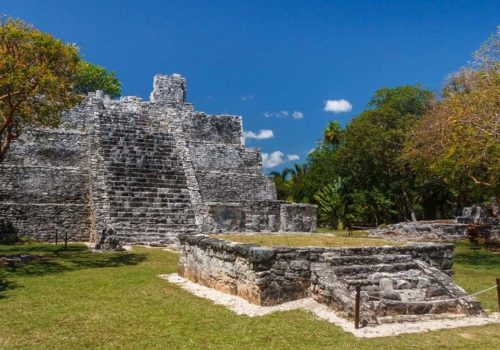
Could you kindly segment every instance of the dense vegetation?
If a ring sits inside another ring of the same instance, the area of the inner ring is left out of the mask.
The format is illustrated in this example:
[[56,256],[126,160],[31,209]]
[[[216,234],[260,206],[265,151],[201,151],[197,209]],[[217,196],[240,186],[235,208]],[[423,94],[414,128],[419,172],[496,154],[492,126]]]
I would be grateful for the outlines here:
[[382,88],[376,91],[364,111],[358,115],[343,129],[337,121],[330,122],[324,132],[324,136],[305,164],[296,164],[294,169],[286,169],[279,173],[270,173],[274,178],[279,198],[300,202],[319,204],[320,224],[339,228],[354,223],[373,225],[405,220],[449,218],[466,205],[488,202],[493,195],[500,199],[500,28],[475,54],[473,64],[451,75],[440,97],[416,84],[391,88]]

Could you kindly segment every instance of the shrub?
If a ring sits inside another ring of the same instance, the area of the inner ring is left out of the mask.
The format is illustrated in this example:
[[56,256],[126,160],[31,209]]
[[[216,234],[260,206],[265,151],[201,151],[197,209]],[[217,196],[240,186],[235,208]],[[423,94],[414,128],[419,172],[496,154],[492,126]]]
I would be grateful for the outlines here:
[[5,219],[0,219],[0,243],[3,244],[11,244],[19,242],[18,230],[15,227],[9,220]]

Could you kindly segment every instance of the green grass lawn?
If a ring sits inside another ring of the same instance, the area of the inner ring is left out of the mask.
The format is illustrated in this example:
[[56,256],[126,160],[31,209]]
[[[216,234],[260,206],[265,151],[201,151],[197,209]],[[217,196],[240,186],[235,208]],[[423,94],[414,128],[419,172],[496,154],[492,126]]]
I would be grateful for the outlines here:
[[[500,325],[492,325],[376,339],[358,339],[334,325],[317,319],[310,313],[303,311],[282,312],[262,317],[237,316],[222,306],[213,305],[210,301],[194,296],[156,276],[161,273],[171,273],[177,270],[177,255],[158,249],[137,248],[132,252],[109,254],[93,254],[82,245],[71,245],[68,251],[52,245],[24,245],[19,246],[0,246],[0,255],[26,253],[46,256],[47,260],[39,260],[24,265],[0,267],[0,348],[7,349],[218,349],[496,349],[500,343]],[[493,285],[495,277],[500,277],[500,254],[469,250],[467,243],[459,243],[455,267],[457,282],[471,292]],[[486,308],[494,309],[497,297],[493,291],[480,297]]]
[[242,243],[251,243],[266,246],[308,246],[331,247],[351,247],[374,246],[390,246],[405,245],[407,242],[399,241],[391,241],[378,238],[371,238],[359,233],[350,237],[342,231],[338,231],[333,234],[326,234],[322,233],[316,234],[303,234],[297,233],[281,235],[275,234],[222,234],[214,236],[222,239]]

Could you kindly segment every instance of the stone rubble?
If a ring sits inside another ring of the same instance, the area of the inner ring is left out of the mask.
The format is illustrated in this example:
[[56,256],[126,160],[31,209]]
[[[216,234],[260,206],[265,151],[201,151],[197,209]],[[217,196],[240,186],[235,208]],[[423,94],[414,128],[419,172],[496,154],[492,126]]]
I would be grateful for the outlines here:
[[450,220],[419,221],[415,222],[404,222],[393,224],[378,228],[369,231],[370,236],[398,240],[427,241],[450,241],[466,239],[469,225],[473,224],[478,231],[479,235],[487,241],[496,242],[500,247],[500,212],[495,198],[492,198],[490,207],[485,207],[477,206],[467,207],[463,209],[462,215]]

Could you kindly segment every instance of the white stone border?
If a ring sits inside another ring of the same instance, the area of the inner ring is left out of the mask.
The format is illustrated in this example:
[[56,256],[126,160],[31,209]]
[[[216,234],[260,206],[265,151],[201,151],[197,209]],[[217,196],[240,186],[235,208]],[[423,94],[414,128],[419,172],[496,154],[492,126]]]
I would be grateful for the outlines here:
[[500,323],[500,313],[493,313],[488,317],[465,317],[454,319],[441,319],[413,322],[385,324],[361,328],[356,330],[352,322],[338,316],[334,312],[325,305],[317,302],[311,298],[305,298],[300,300],[289,302],[274,306],[261,306],[252,304],[240,297],[218,291],[192,282],[174,273],[175,274],[159,275],[159,277],[177,285],[196,296],[211,300],[216,304],[225,306],[238,315],[246,315],[250,317],[263,316],[274,312],[298,309],[308,310],[313,313],[319,318],[327,321],[341,327],[344,331],[352,333],[355,337],[370,338],[392,336],[408,333],[420,333],[435,330],[484,325],[494,323]]

